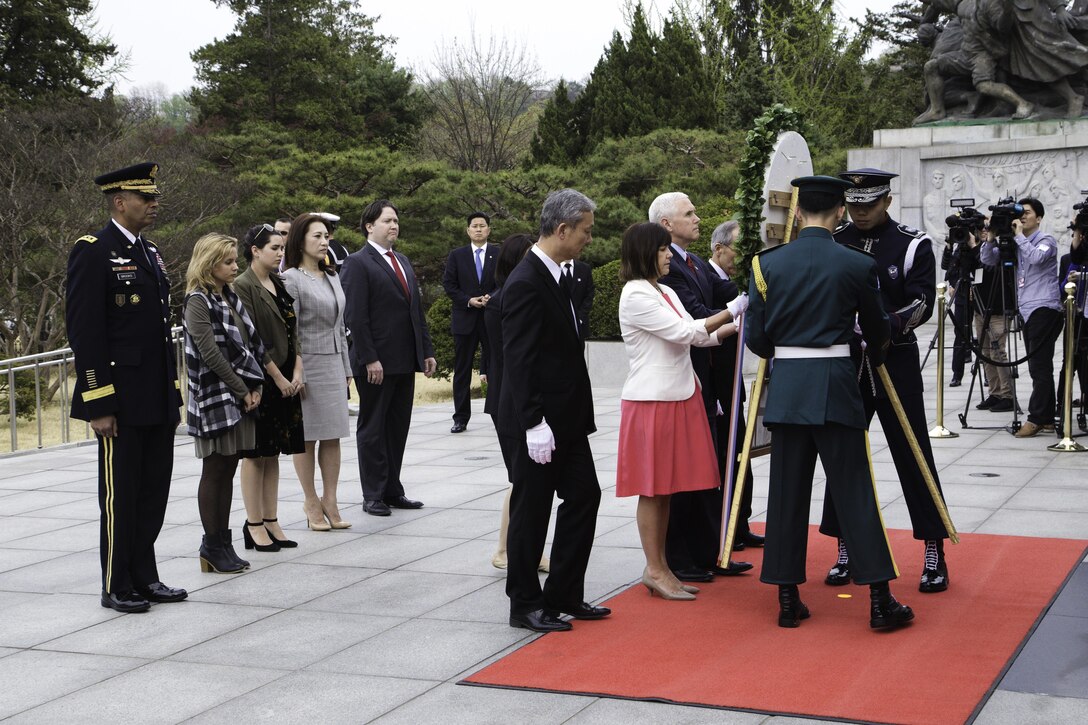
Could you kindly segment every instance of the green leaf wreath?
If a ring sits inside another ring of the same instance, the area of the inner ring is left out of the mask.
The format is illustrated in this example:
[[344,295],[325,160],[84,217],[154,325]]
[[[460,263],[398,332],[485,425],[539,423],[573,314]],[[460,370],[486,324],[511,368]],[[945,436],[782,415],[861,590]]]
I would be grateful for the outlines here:
[[775,104],[767,109],[756,121],[746,138],[746,149],[740,165],[740,179],[735,196],[738,203],[740,229],[738,238],[734,245],[737,253],[737,270],[736,281],[740,290],[747,290],[752,257],[763,248],[760,236],[760,225],[764,218],[761,213],[765,199],[762,195],[765,171],[778,136],[785,131],[803,132],[805,123],[801,114],[781,104]]

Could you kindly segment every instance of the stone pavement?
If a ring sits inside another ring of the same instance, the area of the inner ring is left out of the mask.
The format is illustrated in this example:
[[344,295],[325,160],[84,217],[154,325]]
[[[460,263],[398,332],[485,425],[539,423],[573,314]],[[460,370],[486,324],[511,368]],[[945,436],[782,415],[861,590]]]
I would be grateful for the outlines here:
[[[420,406],[415,409],[404,477],[409,496],[423,500],[427,507],[381,519],[363,514],[354,443],[346,438],[339,500],[350,530],[319,533],[306,530],[297,480],[289,461],[283,460],[280,519],[300,547],[275,553],[242,552],[239,528],[244,517],[238,493],[232,518],[238,548],[254,566],[242,575],[201,574],[196,556],[201,535],[196,500],[199,466],[187,436],[178,435],[171,502],[157,548],[163,580],[191,591],[186,603],[154,606],[147,614],[120,615],[99,606],[98,519],[94,446],[78,445],[0,459],[0,690],[0,719],[33,723],[83,720],[151,723],[268,721],[283,724],[333,721],[395,723],[806,723],[797,718],[580,696],[457,686],[457,680],[523,644],[534,635],[508,626],[503,573],[490,566],[507,479],[491,424],[476,400],[468,432],[451,436],[449,405]],[[944,489],[959,531],[1088,539],[1088,454],[1047,452],[1051,438],[1016,440],[1002,430],[961,430],[955,414],[964,404],[966,387],[948,391],[945,424],[961,437],[934,443]],[[1088,563],[1082,565],[976,720],[980,723],[1088,723]],[[596,389],[598,433],[591,439],[604,492],[587,582],[587,597],[597,601],[621,590],[640,577],[643,562],[634,521],[634,500],[616,500],[613,491],[619,403],[617,388]],[[877,422],[871,437],[881,500],[889,527],[909,527],[906,508]],[[755,519],[765,516],[767,458],[756,460]],[[1005,423],[1010,415],[971,412],[970,425]],[[1030,576],[1030,562],[1009,561],[1009,576]],[[898,587],[908,602],[912,597],[913,582]],[[816,483],[813,511],[818,514],[822,486]],[[931,389],[934,365],[931,360],[926,377]]]

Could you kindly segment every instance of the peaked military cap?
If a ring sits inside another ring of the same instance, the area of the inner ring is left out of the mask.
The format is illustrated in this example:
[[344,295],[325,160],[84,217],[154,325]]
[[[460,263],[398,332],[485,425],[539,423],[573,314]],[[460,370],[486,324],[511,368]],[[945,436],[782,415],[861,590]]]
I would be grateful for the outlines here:
[[890,182],[899,175],[872,168],[863,168],[857,170],[849,171],[839,174],[840,178],[850,181],[852,188],[846,192],[846,202],[853,204],[870,204],[889,194],[891,189]]
[[120,191],[129,191],[144,195],[157,196],[161,195],[155,179],[158,169],[158,164],[147,162],[102,174],[94,179],[94,183],[99,186],[100,191],[108,194]]
[[792,186],[797,187],[800,192],[810,192],[825,193],[835,195],[840,195],[852,186],[850,182],[837,177],[816,175],[796,178],[791,181]]

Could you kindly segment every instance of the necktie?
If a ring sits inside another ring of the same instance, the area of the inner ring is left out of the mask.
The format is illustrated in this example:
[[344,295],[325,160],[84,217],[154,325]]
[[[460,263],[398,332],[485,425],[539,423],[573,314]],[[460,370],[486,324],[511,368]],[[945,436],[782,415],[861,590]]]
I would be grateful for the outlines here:
[[479,248],[475,250],[475,261],[476,271],[478,282],[482,282],[482,277],[483,265],[482,258],[483,248]]
[[686,258],[686,264],[689,269],[693,274],[697,271],[691,256],[689,254]]
[[[572,276],[567,270],[565,264],[559,280],[559,286],[563,297],[570,305],[573,313],[573,303],[572,299],[573,283]],[[575,319],[575,329],[578,329],[576,316]]]
[[388,250],[385,254],[388,256],[392,264],[393,268],[405,294],[406,298],[410,299],[411,295],[406,280],[406,278],[393,252]]
[[147,251],[147,249],[141,236],[136,237],[135,244],[143,255],[153,273],[157,275],[157,264],[151,260],[150,256]]

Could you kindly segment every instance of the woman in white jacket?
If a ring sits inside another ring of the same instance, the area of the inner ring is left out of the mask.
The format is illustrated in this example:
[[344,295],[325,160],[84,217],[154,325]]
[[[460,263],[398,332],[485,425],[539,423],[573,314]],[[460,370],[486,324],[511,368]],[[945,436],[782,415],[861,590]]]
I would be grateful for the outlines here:
[[656,281],[668,273],[671,258],[669,234],[660,224],[645,222],[627,228],[621,244],[621,278],[625,283],[619,302],[620,327],[631,368],[622,391],[616,494],[620,497],[638,495],[637,523],[646,561],[642,582],[652,594],[675,600],[692,600],[698,589],[681,583],[668,567],[664,554],[671,493],[714,488],[719,485],[719,471],[698,381],[689,358],[690,346],[710,347],[738,331],[728,309],[702,320],[692,319],[673,290]]

